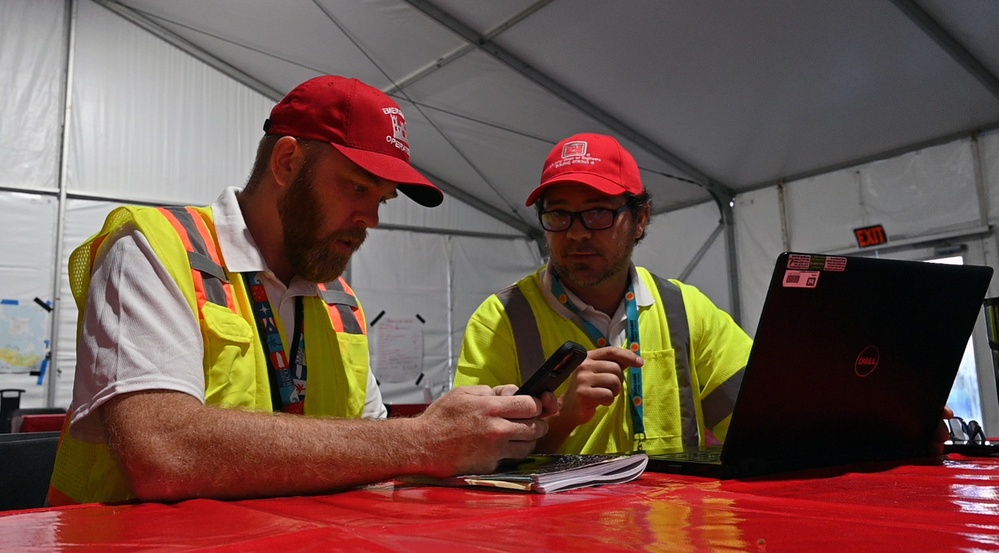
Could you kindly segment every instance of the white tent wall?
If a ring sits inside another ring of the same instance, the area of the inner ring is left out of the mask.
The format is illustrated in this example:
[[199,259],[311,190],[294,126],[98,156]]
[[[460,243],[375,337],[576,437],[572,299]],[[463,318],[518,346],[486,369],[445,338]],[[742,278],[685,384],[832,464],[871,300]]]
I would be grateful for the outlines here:
[[[3,336],[34,331],[29,325],[23,323],[30,315],[44,320],[48,319],[42,306],[35,303],[35,298],[47,303],[51,301],[55,274],[53,268],[57,203],[54,196],[0,191],[0,236],[5,237],[4,246],[0,247],[0,301],[17,303],[19,310],[0,313],[0,325],[5,325]],[[0,372],[0,389],[19,389],[27,392],[22,399],[22,406],[43,406],[45,388],[39,384],[37,375],[30,372],[19,371],[10,373]],[[48,339],[48,331],[40,342],[37,336],[31,336],[32,346],[19,348],[23,361],[14,362],[4,357],[3,351],[8,345],[0,342],[0,361],[8,361],[12,365],[32,365],[34,370],[39,370],[46,355],[44,340]]]
[[710,202],[655,216],[647,228],[647,235],[635,250],[634,257],[635,263],[664,278],[679,278],[685,282],[695,285],[720,307],[731,313],[733,304],[729,288],[726,248],[723,229],[720,225],[722,217],[716,204]]
[[71,193],[94,197],[151,202],[204,204],[213,201],[225,186],[241,186],[249,173],[264,119],[274,103],[92,2],[79,2],[73,50],[66,189]]
[[372,365],[386,403],[424,403],[427,398],[436,398],[450,386],[459,354],[465,324],[472,313],[487,296],[540,266],[540,260],[533,242],[526,239],[488,238],[375,229],[351,263],[350,280],[364,307],[369,326]]
[[58,190],[60,132],[63,115],[63,94],[66,50],[65,15],[62,2],[18,0],[0,3],[0,74],[5,82],[0,100],[0,189]]
[[[274,102],[89,0],[3,0],[0,4],[0,77],[6,86],[0,100],[0,230],[6,238],[0,265],[0,297],[57,299],[55,366],[62,372],[51,398],[28,377],[0,374],[0,387],[31,388],[25,405],[68,405],[73,372],[76,312],[66,278],[66,259],[73,248],[98,229],[105,214],[120,203],[209,203],[227,186],[242,186],[249,171],[263,121]],[[644,242],[636,250],[636,262],[665,277],[680,277],[702,289],[723,309],[741,308],[743,327],[754,334],[775,255],[785,249],[842,253],[854,250],[853,228],[882,223],[895,243],[968,233],[979,243],[980,259],[966,261],[997,265],[996,233],[974,234],[999,222],[999,133],[991,132],[972,140],[968,137],[887,159],[737,195],[733,206],[739,289],[737,299],[730,294],[727,246],[717,205],[707,202],[656,216]],[[465,321],[482,300],[542,263],[534,243],[518,231],[449,196],[440,208],[425,210],[404,198],[388,203],[381,213],[382,228],[374,230],[352,263],[349,275],[371,321],[384,311],[383,319],[372,327],[372,356],[375,367],[385,362],[378,323],[420,316],[423,379],[382,383],[387,401],[407,403],[423,401],[423,383],[444,387],[456,361]],[[986,428],[999,428],[994,389]],[[415,149],[430,125],[414,124],[412,130]],[[979,355],[979,369],[984,376],[992,361]],[[994,283],[989,295],[999,295]]]

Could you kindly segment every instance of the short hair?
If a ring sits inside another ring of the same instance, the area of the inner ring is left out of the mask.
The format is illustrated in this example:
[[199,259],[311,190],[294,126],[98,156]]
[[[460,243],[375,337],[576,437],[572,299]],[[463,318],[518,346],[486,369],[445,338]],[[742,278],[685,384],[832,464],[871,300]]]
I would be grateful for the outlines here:
[[268,168],[271,154],[276,143],[283,135],[274,134],[265,134],[261,139],[258,144],[255,160],[245,187],[248,190],[254,188],[263,178]]
[[[272,153],[277,141],[286,135],[274,134],[265,134],[261,139],[258,144],[255,160],[249,177],[246,184],[245,189],[251,189],[262,181],[268,169]],[[305,149],[307,159],[311,159],[318,154],[317,149],[317,145],[326,144],[326,142],[314,140],[298,138],[296,137],[297,142]]]

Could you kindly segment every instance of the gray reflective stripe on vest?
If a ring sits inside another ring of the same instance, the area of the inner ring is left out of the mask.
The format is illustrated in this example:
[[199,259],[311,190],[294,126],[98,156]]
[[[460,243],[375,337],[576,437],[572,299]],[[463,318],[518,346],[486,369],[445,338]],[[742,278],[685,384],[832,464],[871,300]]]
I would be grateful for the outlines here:
[[652,274],[660,295],[666,315],[671,343],[675,352],[675,364],[678,387],[681,419],[681,436],[684,447],[698,447],[700,440],[696,411],[696,393],[693,387],[690,363],[690,332],[681,290],[675,283]]
[[[676,284],[652,274],[666,313],[670,341],[676,353],[675,360],[680,399],[682,441],[685,446],[698,447],[700,439],[696,413],[696,396],[693,388],[690,364],[690,334],[681,290]],[[513,285],[496,294],[504,306],[512,327],[523,381],[530,377],[545,360],[538,326],[530,305],[518,287]],[[709,429],[721,421],[731,413],[744,371],[740,370],[702,400],[702,409],[706,425]]]
[[343,332],[350,334],[363,334],[363,330],[354,312],[359,307],[356,298],[352,295],[346,292],[339,280],[335,280],[326,283],[326,290],[320,290],[320,296],[329,306],[336,309],[340,316],[343,326]]
[[[681,292],[678,286],[669,281],[653,275],[666,309],[671,341],[676,352],[678,380],[681,391],[681,411],[684,445],[697,446],[698,431],[690,365],[690,334]],[[702,399],[701,404],[704,425],[708,428],[713,428],[731,414],[741,385],[745,367],[743,367]]]
[[342,290],[338,283],[335,284],[336,287],[341,289],[329,289],[329,287],[334,286],[334,283],[326,283],[327,289],[320,291],[320,295],[327,304],[336,304],[345,305],[350,307],[357,308],[357,302],[355,297]]
[[164,209],[171,212],[187,232],[187,236],[192,248],[188,253],[191,268],[200,271],[203,275],[204,289],[207,301],[224,307],[228,307],[227,297],[223,284],[228,282],[224,269],[212,260],[206,242],[194,222],[192,214],[185,207],[168,207]]
[[523,383],[538,370],[545,361],[545,357],[538,326],[532,308],[520,289],[517,285],[512,285],[495,294],[503,305],[509,319],[512,328],[517,355]]
[[723,383],[706,396],[702,401],[702,410],[706,426],[710,429],[732,414],[745,371],[745,365]]

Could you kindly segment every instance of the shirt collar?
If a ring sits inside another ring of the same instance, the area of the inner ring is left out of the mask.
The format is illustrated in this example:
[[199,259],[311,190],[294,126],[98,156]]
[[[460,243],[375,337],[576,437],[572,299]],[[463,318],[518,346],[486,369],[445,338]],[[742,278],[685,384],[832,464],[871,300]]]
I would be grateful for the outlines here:
[[239,189],[235,187],[229,187],[224,190],[212,207],[216,233],[223,258],[227,269],[231,272],[270,271],[267,266],[246,225],[237,197]]
[[[551,307],[565,319],[572,319],[575,315],[558,300],[551,291],[554,274],[554,269],[550,261],[541,273],[542,293]],[[636,297],[636,304],[640,307],[648,307],[655,303],[654,297],[643,279],[639,277],[635,264],[631,263],[629,270]],[[581,310],[591,307],[566,288],[565,292],[576,307]],[[621,302],[622,306],[624,302],[623,296]]]
[[287,287],[277,279],[267,265],[252,237],[246,225],[238,200],[239,188],[229,187],[223,191],[212,207],[216,231],[222,256],[227,269],[232,273],[259,272],[274,283],[279,289],[290,295],[314,296],[320,294],[317,283],[308,282],[295,274]]

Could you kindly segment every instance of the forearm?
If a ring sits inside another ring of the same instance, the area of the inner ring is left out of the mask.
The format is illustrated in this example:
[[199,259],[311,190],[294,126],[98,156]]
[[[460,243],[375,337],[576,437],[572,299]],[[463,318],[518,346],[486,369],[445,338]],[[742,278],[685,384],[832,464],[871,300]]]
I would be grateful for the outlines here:
[[143,500],[175,500],[197,497],[234,498],[319,493],[384,480],[396,475],[417,472],[447,471],[417,438],[425,434],[418,419],[395,419],[387,421],[312,418],[277,414],[265,414],[203,406],[188,395],[171,393],[127,395],[105,411],[113,451],[121,462],[137,496]]
[[172,501],[196,497],[235,498],[322,493],[414,473],[439,476],[492,471],[503,458],[521,458],[528,454],[549,426],[539,417],[546,413],[540,400],[527,396],[511,396],[513,390],[495,391],[482,385],[451,391],[432,405],[419,417],[382,420],[331,419],[248,412],[202,405],[195,397],[179,392],[158,391],[131,393],[109,400],[101,409],[113,456],[119,461],[139,500]]

